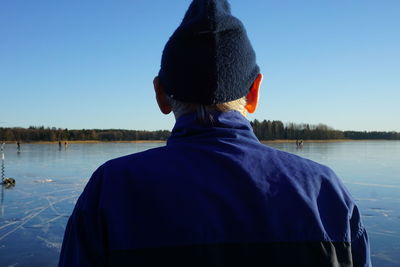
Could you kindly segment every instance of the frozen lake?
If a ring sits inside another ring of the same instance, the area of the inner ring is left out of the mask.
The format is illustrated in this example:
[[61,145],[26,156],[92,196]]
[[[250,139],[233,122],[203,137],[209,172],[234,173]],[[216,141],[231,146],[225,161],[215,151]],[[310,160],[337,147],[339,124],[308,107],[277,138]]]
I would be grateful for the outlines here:
[[[12,144],[5,145],[5,158],[3,168],[6,177],[16,178],[16,186],[8,189],[1,185],[0,230],[0,266],[56,266],[66,223],[77,199],[93,171],[101,164],[109,159],[164,145],[164,143],[100,143],[96,144],[72,144],[66,149],[55,144],[22,144],[21,152],[17,154],[16,145]],[[371,243],[372,258],[374,266],[400,266],[400,141],[355,141],[353,142],[308,143],[301,149],[297,149],[294,143],[268,143],[268,145],[306,157],[331,167],[342,179],[356,200],[361,210]]]

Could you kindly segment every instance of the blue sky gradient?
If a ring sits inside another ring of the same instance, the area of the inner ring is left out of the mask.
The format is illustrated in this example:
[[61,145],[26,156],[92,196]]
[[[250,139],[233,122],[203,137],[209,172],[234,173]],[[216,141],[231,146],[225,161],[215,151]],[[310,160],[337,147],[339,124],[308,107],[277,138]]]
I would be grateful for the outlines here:
[[[152,130],[172,128],[174,123],[173,115],[166,116],[160,113],[154,99],[152,81],[159,69],[162,50],[166,41],[181,21],[191,0],[150,1],[144,0],[94,1],[56,1],[44,0],[36,1],[6,0],[0,2],[0,127],[40,125],[72,129],[107,128],[142,129]],[[289,122],[317,124],[321,122],[340,130],[365,130],[400,131],[400,1],[394,0],[371,1],[367,0],[309,1],[288,0],[284,1],[253,1],[231,0],[232,12],[244,23],[257,54],[257,60],[264,77],[258,111],[248,119],[267,119]]]

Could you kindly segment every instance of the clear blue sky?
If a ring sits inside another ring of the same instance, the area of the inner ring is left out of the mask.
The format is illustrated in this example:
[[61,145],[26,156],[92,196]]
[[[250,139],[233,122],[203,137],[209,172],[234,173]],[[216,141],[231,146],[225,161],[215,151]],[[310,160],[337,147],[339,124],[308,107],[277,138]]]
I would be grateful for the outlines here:
[[[25,0],[1,0],[0,5],[0,127],[40,125],[76,129],[86,128],[169,129],[173,127],[174,119],[172,115],[166,116],[160,113],[154,100],[152,79],[158,73],[162,50],[168,38],[179,24],[189,4],[190,0],[81,1]],[[285,1],[259,0],[255,1],[231,0],[232,12],[244,23],[257,54],[257,60],[264,76],[259,108],[249,119],[266,119],[290,122],[324,123],[341,130],[400,130],[400,0],[365,0],[307,1],[289,0]]]

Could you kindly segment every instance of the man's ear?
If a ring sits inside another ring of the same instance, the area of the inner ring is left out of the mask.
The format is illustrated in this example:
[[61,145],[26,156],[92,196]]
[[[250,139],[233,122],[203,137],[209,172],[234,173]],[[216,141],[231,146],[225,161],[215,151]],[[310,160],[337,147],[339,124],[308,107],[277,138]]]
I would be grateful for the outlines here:
[[164,90],[161,84],[158,76],[156,76],[153,81],[154,88],[156,96],[156,98],[160,111],[164,114],[169,114],[172,110],[172,108],[168,100]]
[[257,107],[259,98],[259,90],[263,79],[263,75],[260,73],[259,73],[253,83],[251,87],[249,92],[246,97],[247,101],[245,108],[249,113],[254,113]]

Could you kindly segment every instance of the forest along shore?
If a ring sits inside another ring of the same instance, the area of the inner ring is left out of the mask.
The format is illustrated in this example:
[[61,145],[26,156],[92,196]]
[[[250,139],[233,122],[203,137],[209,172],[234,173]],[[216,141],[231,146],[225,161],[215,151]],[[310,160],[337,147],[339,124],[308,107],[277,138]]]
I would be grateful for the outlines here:
[[[63,146],[67,141],[67,145],[74,144],[87,144],[110,143],[166,143],[166,140],[141,140],[119,141],[110,141],[88,140],[78,140],[68,141],[62,140],[61,142]],[[385,139],[325,139],[321,140],[303,140],[302,139],[303,143],[322,143],[343,142],[348,142],[371,141],[392,141]],[[264,144],[273,143],[295,143],[301,140],[295,140],[287,139],[280,139],[276,140],[260,140],[260,142]],[[24,141],[19,144],[59,144],[59,141],[30,141]],[[16,144],[16,141],[5,141],[0,143],[11,144]]]
[[[160,140],[167,140],[172,132],[168,130],[157,130],[153,131],[141,130],[111,129],[91,129],[73,130],[40,126],[40,127],[32,126],[28,128],[15,127],[11,128],[4,128],[0,127],[0,142],[8,141],[13,142],[74,142],[107,142],[111,141],[118,142],[144,142],[142,141],[152,142]],[[326,125],[322,124],[315,125],[290,123],[286,125],[279,121],[261,121],[255,120],[250,122],[253,129],[254,133],[259,140],[269,140],[279,142],[279,140],[291,140],[291,142],[298,140],[334,140],[338,141],[345,140],[400,140],[400,132],[388,131],[344,131],[336,130]]]
[[[90,140],[60,140],[61,144],[64,145],[67,141],[67,145],[74,144],[87,144],[108,143],[164,143],[167,141],[163,140],[135,140],[123,141],[125,140],[117,141],[110,141]],[[59,144],[59,141],[21,141],[20,144]],[[18,142],[14,141],[5,141],[0,143],[11,144],[15,144]]]
[[[304,140],[300,139],[305,143],[323,143],[342,142],[350,142],[369,141],[391,141],[393,140],[383,139],[328,139],[314,140],[312,139],[308,140]],[[261,143],[295,143],[299,141],[301,141],[299,139],[279,139],[277,140],[260,140]]]

